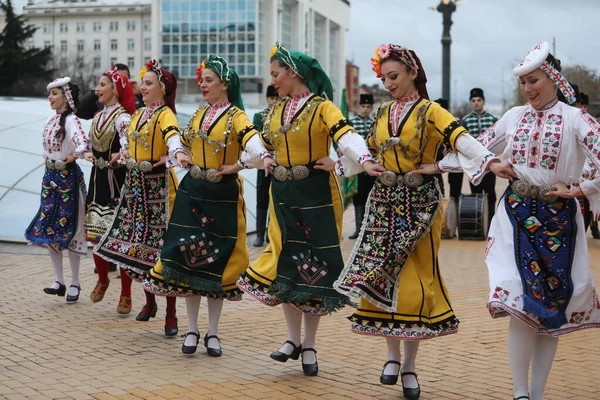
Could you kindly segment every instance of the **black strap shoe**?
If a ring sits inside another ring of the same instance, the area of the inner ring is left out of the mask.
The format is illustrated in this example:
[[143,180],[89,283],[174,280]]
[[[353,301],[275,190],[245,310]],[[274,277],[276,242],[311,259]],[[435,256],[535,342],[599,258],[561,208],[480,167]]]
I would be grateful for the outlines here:
[[81,289],[79,285],[71,285],[69,286],[77,289],[77,294],[75,295],[67,295],[66,300],[69,304],[70,303],[78,301]]
[[282,352],[278,350],[271,353],[270,358],[277,361],[282,362],[287,362],[288,359],[297,360],[299,357],[302,350],[302,345],[296,346],[291,340],[286,340],[283,344],[290,344],[293,348],[292,354],[287,354]]
[[514,400],[530,400],[530,397],[528,396],[521,396],[517,398],[514,398]]
[[65,296],[66,290],[66,286],[63,284],[57,281],[54,282],[59,284],[59,288],[51,288],[53,287],[44,288],[43,291],[47,294],[61,296]]
[[[216,335],[210,335],[210,337],[207,333],[204,338],[204,346],[206,347],[208,355],[212,357],[219,357],[222,355],[222,351],[220,347],[220,340],[218,336]],[[211,338],[216,338],[219,343],[219,347],[218,349],[210,347],[208,347],[208,343]]]
[[393,360],[388,360],[384,365],[383,370],[380,376],[380,382],[381,384],[390,385],[394,385],[397,383],[398,379],[398,373],[394,375],[389,374],[385,374],[383,373],[388,365],[390,364],[394,364],[398,365],[398,369],[399,371],[401,366],[400,362]]
[[184,338],[184,343],[182,346],[182,353],[185,354],[193,354],[196,352],[199,340],[199,332],[189,332],[185,335],[185,339],[186,337],[191,335],[196,336],[196,344],[193,346],[189,346],[185,345],[185,340]]
[[409,400],[414,400],[419,399],[420,395],[420,386],[418,382],[417,374],[413,372],[402,372],[400,377],[404,378],[405,376],[410,375],[414,376],[417,381],[417,388],[407,388],[403,386],[403,396]]
[[[172,337],[172,336],[176,336],[178,334],[177,317],[173,315],[166,315],[165,320],[165,325],[164,329],[165,331],[165,336]],[[174,324],[172,323],[170,324],[175,326],[168,327],[168,320],[174,320]]]
[[[312,364],[305,364],[302,360],[302,365],[303,371],[306,376],[316,376],[318,373],[318,362],[316,361]],[[315,353],[315,359],[317,351],[315,349],[311,348],[306,348],[302,350],[302,353],[309,351],[311,351]]]
[[155,317],[157,313],[157,304],[155,303],[151,305],[149,304],[145,304],[140,312],[136,317],[136,321],[141,321],[145,322],[150,320],[148,319]]

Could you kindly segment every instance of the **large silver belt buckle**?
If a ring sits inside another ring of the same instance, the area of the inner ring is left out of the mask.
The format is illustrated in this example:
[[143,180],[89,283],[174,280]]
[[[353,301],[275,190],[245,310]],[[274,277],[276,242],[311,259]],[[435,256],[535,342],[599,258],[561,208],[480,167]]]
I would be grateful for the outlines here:
[[380,177],[379,175],[379,180],[385,185],[389,187],[396,185],[397,181],[398,181],[398,177],[394,172],[390,171],[384,171]]
[[136,169],[138,168],[138,164],[136,160],[131,158],[130,158],[126,160],[125,164],[127,168],[131,170]]
[[222,180],[222,176],[217,176],[217,174],[219,171],[215,169],[208,169],[206,172],[206,180],[209,182],[213,183],[217,183],[221,181]]
[[282,182],[289,178],[288,173],[289,171],[291,175],[291,172],[286,168],[282,166],[278,166],[274,168],[273,173],[273,177],[277,180]]
[[517,180],[512,183],[511,186],[512,191],[520,197],[523,198],[527,198],[531,196],[531,186],[527,181],[523,180]]
[[140,162],[138,167],[140,171],[146,173],[152,171],[153,167],[152,163],[148,161],[143,161],[141,162]]
[[538,188],[538,195],[540,200],[546,203],[549,203],[554,202],[558,199],[558,195],[549,195],[548,192],[552,191],[553,187],[550,185],[543,184],[545,185],[540,185]]
[[96,159],[94,163],[96,167],[100,168],[101,169],[107,168],[109,164],[108,161],[107,161],[102,158],[98,158],[100,159]]
[[309,176],[310,172],[309,168],[305,166],[295,166],[291,168],[292,179],[297,180],[303,180],[307,178]]
[[404,175],[403,180],[405,185],[408,187],[414,188],[422,185],[424,181],[424,179],[422,175],[417,173],[409,172],[408,173]]
[[45,162],[45,166],[50,170],[54,170],[55,168],[53,160],[49,159],[46,159]]
[[199,180],[205,180],[206,178],[206,171],[196,165],[194,165],[190,167],[189,172],[190,176],[194,179]]

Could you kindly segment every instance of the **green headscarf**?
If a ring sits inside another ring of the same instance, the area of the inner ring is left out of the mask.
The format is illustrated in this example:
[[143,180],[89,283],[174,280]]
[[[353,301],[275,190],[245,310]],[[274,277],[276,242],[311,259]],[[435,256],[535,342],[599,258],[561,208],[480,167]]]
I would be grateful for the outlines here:
[[219,56],[210,55],[208,59],[203,61],[202,62],[196,71],[197,80],[200,81],[201,77],[201,73],[204,68],[207,67],[213,71],[218,76],[220,80],[224,82],[227,88],[227,96],[229,101],[235,106],[244,111],[244,106],[241,94],[241,87],[239,77],[233,68],[229,67],[225,59]]
[[322,68],[317,60],[303,53],[292,50],[288,50],[282,45],[277,42],[270,52],[270,57],[274,57],[284,63],[304,80],[311,92],[324,97],[329,100],[333,100],[333,89],[332,84],[329,78]]

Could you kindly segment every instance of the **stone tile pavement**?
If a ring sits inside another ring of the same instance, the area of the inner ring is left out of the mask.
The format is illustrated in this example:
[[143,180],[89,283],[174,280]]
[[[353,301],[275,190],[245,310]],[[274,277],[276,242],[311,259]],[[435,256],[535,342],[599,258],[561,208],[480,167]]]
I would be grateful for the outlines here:
[[[0,255],[0,270],[4,283],[0,296],[0,399],[37,399],[60,398],[85,399],[227,399],[231,398],[292,399],[402,399],[401,386],[379,385],[379,375],[386,356],[384,339],[352,335],[346,317],[352,313],[348,308],[322,319],[317,344],[320,371],[318,377],[304,377],[299,360],[283,364],[272,361],[268,355],[286,339],[284,319],[280,307],[270,308],[248,298],[240,302],[225,304],[220,330],[224,355],[220,358],[209,358],[201,345],[195,356],[185,356],[181,352],[182,339],[164,337],[164,300],[160,299],[158,316],[148,322],[135,322],[135,316],[143,304],[144,297],[140,287],[134,284],[133,311],[126,317],[115,313],[119,294],[119,280],[111,273],[111,285],[104,300],[93,305],[88,296],[95,283],[91,256],[82,261],[82,294],[79,303],[69,305],[61,298],[45,295],[41,289],[52,282],[50,261],[47,255],[23,254],[28,249],[16,247],[16,252]],[[417,366],[424,399],[512,399],[505,340],[508,319],[491,320],[485,306],[487,291],[487,271],[483,262],[484,242],[448,240],[443,242],[440,254],[442,269],[456,312],[462,323],[458,334],[421,343]],[[581,399],[600,399],[600,331],[586,330],[562,337],[546,393],[546,400]],[[589,238],[590,257],[596,282],[600,285],[600,241]],[[178,308],[180,334],[186,331],[185,301],[179,301]],[[353,230],[353,211],[351,207],[346,213],[345,237]],[[206,331],[206,309],[203,303],[200,313],[202,336]],[[345,238],[343,246],[347,257],[353,242]],[[65,278],[69,279],[68,261],[65,260]],[[251,248],[253,257],[257,257],[258,249]]]

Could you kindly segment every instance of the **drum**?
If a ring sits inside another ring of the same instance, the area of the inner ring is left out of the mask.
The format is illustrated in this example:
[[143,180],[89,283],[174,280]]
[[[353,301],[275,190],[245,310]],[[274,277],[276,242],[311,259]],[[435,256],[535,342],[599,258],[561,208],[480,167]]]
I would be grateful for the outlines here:
[[487,194],[473,194],[469,195],[461,195],[459,199],[458,208],[458,232],[459,240],[486,240],[488,231],[488,215]]
[[456,236],[457,220],[457,213],[456,202],[454,198],[444,199],[443,204],[444,217],[443,221],[441,239],[450,239]]

